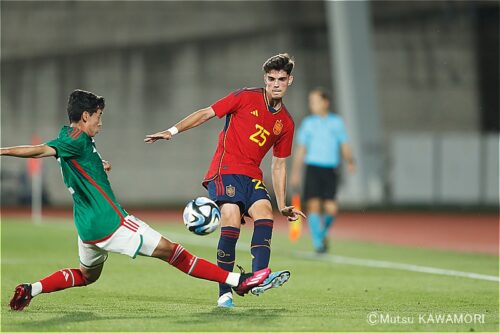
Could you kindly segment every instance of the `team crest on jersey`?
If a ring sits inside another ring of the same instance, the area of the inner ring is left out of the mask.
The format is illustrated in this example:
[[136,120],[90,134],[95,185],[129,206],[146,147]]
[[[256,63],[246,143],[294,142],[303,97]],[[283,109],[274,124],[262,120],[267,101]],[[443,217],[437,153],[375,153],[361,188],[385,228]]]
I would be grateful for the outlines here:
[[273,128],[273,132],[275,135],[279,135],[281,132],[283,128],[283,124],[281,120],[276,120],[276,121]]
[[226,186],[226,195],[229,197],[234,197],[236,193],[235,188],[235,187],[231,185],[227,185],[229,186]]

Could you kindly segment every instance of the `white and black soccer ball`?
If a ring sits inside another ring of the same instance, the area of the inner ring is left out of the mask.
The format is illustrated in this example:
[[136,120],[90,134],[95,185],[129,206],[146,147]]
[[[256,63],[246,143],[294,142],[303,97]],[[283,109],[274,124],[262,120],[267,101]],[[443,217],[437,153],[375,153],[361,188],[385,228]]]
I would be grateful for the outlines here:
[[211,233],[216,230],[220,223],[221,213],[219,208],[215,202],[205,197],[199,197],[188,202],[183,212],[183,220],[188,230],[198,235],[206,235]]

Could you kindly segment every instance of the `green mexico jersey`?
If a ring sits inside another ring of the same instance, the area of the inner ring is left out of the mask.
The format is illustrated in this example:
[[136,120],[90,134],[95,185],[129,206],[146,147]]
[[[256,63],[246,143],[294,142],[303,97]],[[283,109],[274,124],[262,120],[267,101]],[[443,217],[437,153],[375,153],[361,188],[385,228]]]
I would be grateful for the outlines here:
[[95,146],[94,140],[85,133],[75,127],[63,126],[57,138],[46,143],[57,151],[56,157],[61,167],[63,179],[73,198],[74,204],[74,221],[79,235],[83,242],[94,243],[104,240],[118,228],[127,214],[116,201],[114,194],[112,190],[100,156]]

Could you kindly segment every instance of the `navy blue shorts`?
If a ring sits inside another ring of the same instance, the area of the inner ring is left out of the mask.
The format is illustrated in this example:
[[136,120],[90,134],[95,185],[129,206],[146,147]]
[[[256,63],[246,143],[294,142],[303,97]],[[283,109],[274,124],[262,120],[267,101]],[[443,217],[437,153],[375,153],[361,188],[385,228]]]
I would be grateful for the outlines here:
[[207,186],[209,198],[218,204],[227,203],[232,203],[237,204],[240,208],[241,213],[248,216],[248,209],[257,201],[263,199],[270,200],[269,194],[264,184],[261,180],[253,179],[244,175],[229,174],[220,176],[208,183]]

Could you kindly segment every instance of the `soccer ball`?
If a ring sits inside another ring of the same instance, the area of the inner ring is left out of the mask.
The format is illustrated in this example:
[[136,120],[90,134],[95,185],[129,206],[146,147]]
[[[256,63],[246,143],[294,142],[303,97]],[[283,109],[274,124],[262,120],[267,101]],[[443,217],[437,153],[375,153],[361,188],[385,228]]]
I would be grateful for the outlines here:
[[199,197],[187,203],[183,213],[183,220],[188,230],[198,235],[206,235],[212,233],[220,224],[221,213],[219,208],[215,202],[205,197]]

